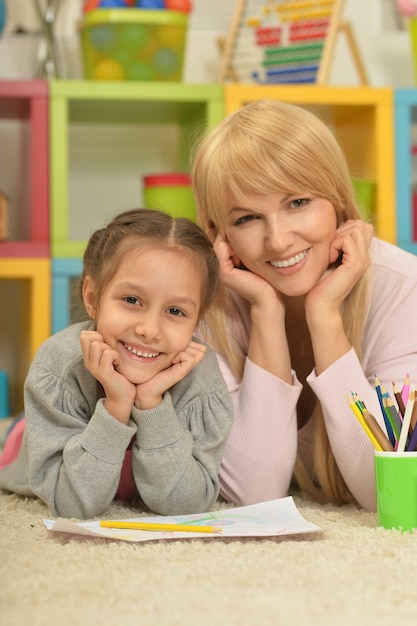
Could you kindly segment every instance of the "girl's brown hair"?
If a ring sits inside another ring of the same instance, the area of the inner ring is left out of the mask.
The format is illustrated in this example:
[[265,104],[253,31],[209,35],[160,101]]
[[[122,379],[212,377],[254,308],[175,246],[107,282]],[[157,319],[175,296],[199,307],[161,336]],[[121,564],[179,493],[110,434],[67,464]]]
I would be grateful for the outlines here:
[[[332,132],[318,117],[304,108],[272,100],[259,100],[248,104],[227,117],[212,131],[196,143],[193,159],[192,179],[200,223],[208,233],[213,227],[224,235],[226,210],[232,201],[243,201],[246,194],[290,194],[308,192],[330,201],[334,207],[338,226],[349,219],[361,219],[354,198],[350,175],[345,157]],[[315,421],[313,452],[318,487],[311,481],[298,458],[294,472],[296,480],[302,489],[317,499],[340,503],[352,501],[352,497],[338,469],[329,444],[320,405],[317,401],[313,416]],[[206,337],[219,350],[224,353],[237,378],[242,378],[245,357],[237,341],[233,341],[230,329],[225,327],[225,318],[238,319],[239,313],[232,299],[221,288],[206,320]],[[342,314],[346,335],[360,357],[362,332],[366,315],[368,279],[366,274],[357,284],[345,300]]]
[[84,279],[89,275],[95,283],[96,297],[98,304],[106,287],[116,272],[121,260],[125,254],[138,249],[143,245],[151,245],[156,247],[173,249],[184,255],[188,255],[191,263],[200,267],[203,278],[202,283],[200,318],[207,312],[215,296],[219,283],[219,271],[218,262],[209,239],[201,228],[195,223],[185,218],[175,218],[162,211],[140,208],[127,211],[118,215],[104,228],[96,230],[90,237],[83,256],[83,270],[79,284],[79,290],[82,298]]

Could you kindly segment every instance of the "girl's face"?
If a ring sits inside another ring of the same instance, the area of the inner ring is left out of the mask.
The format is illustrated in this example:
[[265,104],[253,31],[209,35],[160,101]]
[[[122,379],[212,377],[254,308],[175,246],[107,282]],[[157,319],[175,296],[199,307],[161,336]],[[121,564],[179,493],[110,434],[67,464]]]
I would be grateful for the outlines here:
[[292,196],[277,193],[269,195],[246,194],[244,206],[237,201],[230,207],[226,219],[225,235],[236,255],[246,268],[265,279],[278,291],[284,295],[292,297],[305,295],[315,286],[329,265],[330,246],[335,237],[337,222],[335,209],[329,201],[306,194],[299,194]]
[[96,312],[97,330],[108,345],[119,353],[119,362],[115,369],[134,384],[144,383],[171,365],[174,357],[189,345],[198,321],[201,302],[202,276],[198,264],[191,261],[190,257],[177,251],[163,248],[143,247],[138,251],[125,254],[116,273],[105,289]]

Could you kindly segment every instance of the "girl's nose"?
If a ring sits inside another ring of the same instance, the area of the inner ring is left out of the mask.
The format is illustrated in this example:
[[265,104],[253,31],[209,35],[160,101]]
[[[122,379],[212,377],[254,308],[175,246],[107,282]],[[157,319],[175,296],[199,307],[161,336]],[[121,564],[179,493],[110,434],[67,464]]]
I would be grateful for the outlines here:
[[141,311],[140,318],[136,324],[136,333],[141,336],[149,340],[157,339],[160,335],[160,327],[159,323],[158,316],[151,312],[145,313]]

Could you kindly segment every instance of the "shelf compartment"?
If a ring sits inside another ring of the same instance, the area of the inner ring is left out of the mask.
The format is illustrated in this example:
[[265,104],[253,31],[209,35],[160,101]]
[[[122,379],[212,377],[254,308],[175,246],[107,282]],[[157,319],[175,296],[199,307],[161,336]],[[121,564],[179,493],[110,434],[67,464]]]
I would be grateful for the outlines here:
[[166,83],[115,83],[91,81],[50,81],[51,224],[52,258],[81,258],[89,236],[94,229],[102,226],[118,212],[143,205],[142,175],[170,171],[188,171],[190,151],[197,132],[215,126],[223,117],[223,87],[219,85],[189,85]]
[[[40,80],[0,80],[0,145],[3,137],[11,152],[7,155],[2,154],[0,173],[0,187],[10,199],[9,222],[10,239],[0,242],[0,257],[49,257],[49,151],[48,128],[48,82]],[[14,175],[12,170],[19,171],[21,179],[15,182],[12,190],[7,188]]]
[[52,332],[55,333],[82,319],[86,319],[87,316],[77,292],[77,284],[82,272],[82,259],[58,258],[52,259]]
[[376,233],[380,238],[392,243],[396,243],[396,224],[394,170],[394,134],[393,130],[394,108],[393,90],[386,88],[358,87],[292,86],[252,86],[231,84],[225,86],[225,115],[229,114],[249,102],[263,98],[275,99],[305,107],[320,117],[333,131],[345,153],[352,176],[375,182],[375,210],[374,221]]
[[417,161],[417,157],[413,152],[413,148],[417,141],[417,89],[396,89],[395,94],[395,136],[396,140],[395,151],[396,177],[398,245],[412,253],[417,254],[417,205],[412,183],[417,184],[417,168],[413,166],[413,160]]
[[0,368],[8,372],[10,383],[10,403],[13,411],[17,412],[23,409],[23,386],[30,364],[33,359],[38,348],[50,336],[51,320],[50,310],[51,266],[49,259],[35,258],[2,258],[0,265],[0,296],[2,303],[8,303],[0,308],[0,343],[2,347],[0,355]]

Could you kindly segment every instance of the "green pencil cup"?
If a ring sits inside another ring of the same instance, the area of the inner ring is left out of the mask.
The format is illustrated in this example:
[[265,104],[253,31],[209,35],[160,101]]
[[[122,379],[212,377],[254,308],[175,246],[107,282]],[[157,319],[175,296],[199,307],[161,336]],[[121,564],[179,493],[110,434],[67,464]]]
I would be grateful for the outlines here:
[[398,529],[404,531],[410,531],[417,528],[417,452],[387,452],[375,451],[374,455],[375,467],[377,512],[378,525],[388,529]]
[[182,173],[167,173],[163,174],[148,175],[143,177],[143,195],[146,208],[163,210],[174,217],[185,217],[195,222],[196,216],[196,212],[193,192],[192,190],[190,177],[186,174]]

